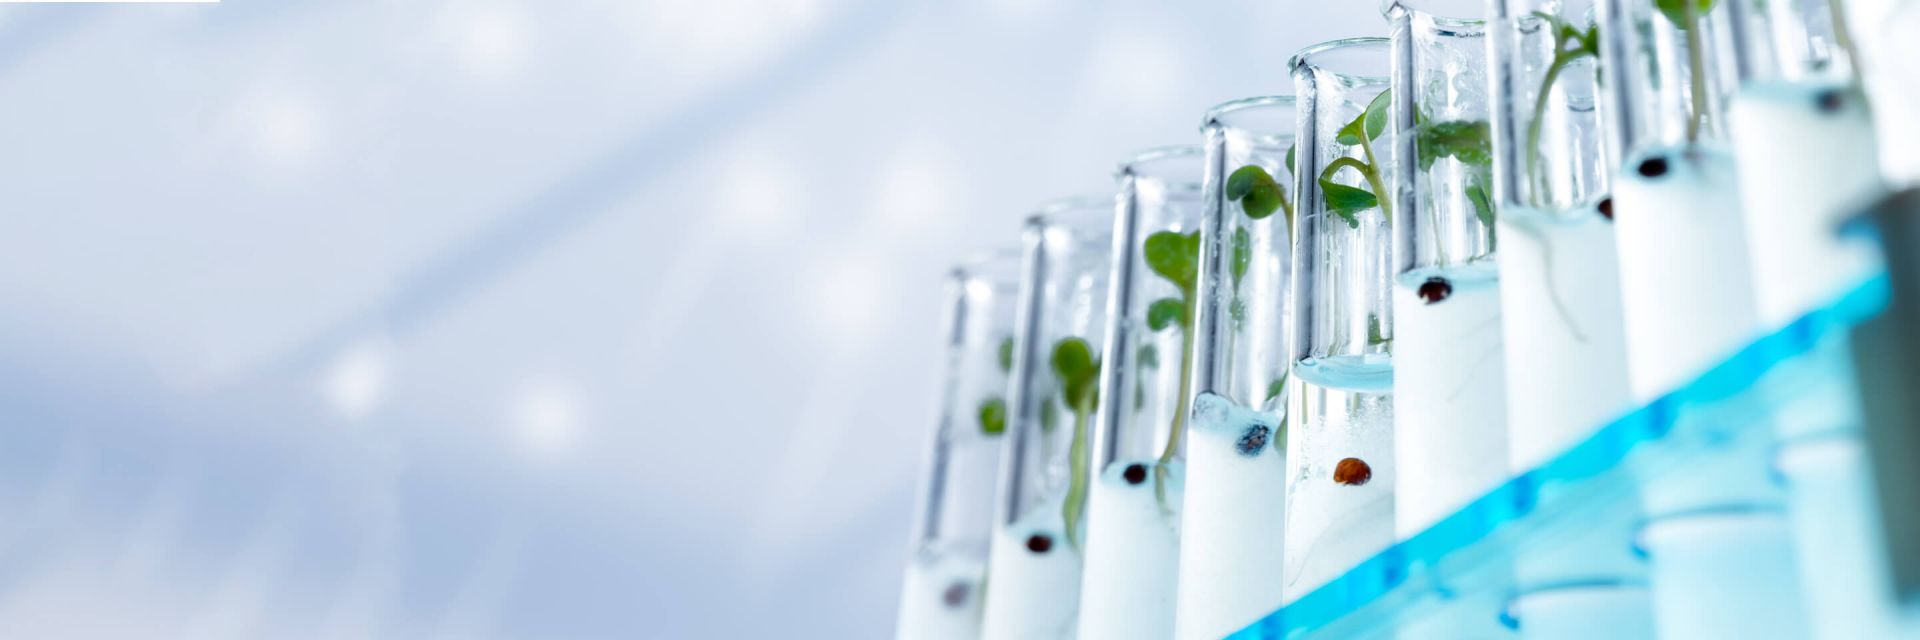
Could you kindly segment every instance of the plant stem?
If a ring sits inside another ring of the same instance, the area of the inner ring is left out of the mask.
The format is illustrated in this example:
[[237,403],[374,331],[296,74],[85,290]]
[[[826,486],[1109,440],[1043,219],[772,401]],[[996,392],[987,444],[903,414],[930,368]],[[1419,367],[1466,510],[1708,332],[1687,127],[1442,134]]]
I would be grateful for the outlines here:
[[[1180,372],[1180,382],[1175,411],[1165,447],[1158,461],[1162,465],[1171,462],[1178,453],[1187,422],[1190,409],[1191,377],[1195,356],[1195,331],[1183,328],[1183,342]],[[1183,291],[1186,317],[1192,318],[1195,308],[1195,292],[1189,289]]]
[[1280,204],[1285,216],[1285,230],[1290,241],[1292,233],[1292,227],[1295,216],[1295,210],[1286,194],[1285,187],[1280,188],[1281,193]]
[[1535,193],[1531,194],[1530,200],[1537,205],[1543,205],[1550,201],[1549,184],[1541,164],[1541,140],[1544,115],[1549,106],[1550,95],[1561,71],[1575,59],[1557,55],[1546,71],[1534,107],[1533,116],[1528,125],[1528,159],[1527,163],[1529,180],[1534,183]]
[[1704,43],[1699,31],[1700,22],[1697,4],[1692,0],[1684,0],[1684,9],[1687,23],[1684,27],[1687,42],[1689,65],[1689,82],[1691,91],[1692,109],[1688,123],[1687,136],[1688,142],[1697,142],[1706,123],[1708,95],[1703,47]]
[[1855,43],[1851,35],[1848,23],[1845,17],[1842,0],[1828,0],[1827,4],[1829,11],[1836,43],[1848,57],[1849,71],[1849,84],[1859,85],[1860,80],[1860,69],[1861,59]]
[[1073,409],[1074,415],[1074,430],[1069,452],[1070,472],[1069,488],[1063,504],[1063,519],[1065,526],[1065,533],[1070,543],[1076,548],[1080,547],[1079,528],[1089,480],[1087,476],[1089,467],[1087,433],[1088,419],[1092,409],[1084,399],[1076,399]]
[[1391,224],[1392,216],[1392,210],[1388,194],[1378,168],[1378,164],[1373,150],[1367,136],[1363,133],[1360,137],[1360,142],[1366,161],[1366,167],[1360,171],[1373,190],[1379,207],[1386,221]]

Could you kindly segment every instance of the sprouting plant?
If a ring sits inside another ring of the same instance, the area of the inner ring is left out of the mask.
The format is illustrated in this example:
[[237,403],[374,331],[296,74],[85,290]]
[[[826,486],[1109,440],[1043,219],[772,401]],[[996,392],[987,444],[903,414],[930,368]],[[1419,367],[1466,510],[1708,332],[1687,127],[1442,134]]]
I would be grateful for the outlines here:
[[[1317,179],[1327,210],[1345,220],[1352,228],[1359,228],[1358,213],[1377,207],[1381,210],[1384,218],[1390,222],[1392,218],[1391,206],[1386,197],[1388,193],[1372,143],[1380,138],[1386,128],[1389,115],[1387,109],[1391,102],[1390,91],[1381,91],[1360,115],[1337,131],[1336,140],[1341,145],[1358,146],[1362,149],[1364,160],[1342,155],[1327,165]],[[1342,168],[1354,169],[1367,182],[1369,188],[1351,187],[1333,180]]]
[[[1166,444],[1157,466],[1157,479],[1163,479],[1166,464],[1177,454],[1190,408],[1191,376],[1194,363],[1194,334],[1191,325],[1197,299],[1200,241],[1199,231],[1183,234],[1171,231],[1161,231],[1150,235],[1143,243],[1144,260],[1151,271],[1173,284],[1179,292],[1177,297],[1162,298],[1150,304],[1146,313],[1149,329],[1156,331],[1177,327],[1182,333],[1182,348],[1176,405]],[[1242,249],[1236,245],[1234,262],[1237,281],[1245,267],[1241,259]],[[1164,492],[1164,483],[1157,483],[1157,491]]]
[[[1224,197],[1237,203],[1250,220],[1264,220],[1277,211],[1284,211],[1284,230],[1290,239],[1295,217],[1294,205],[1288,197],[1285,187],[1261,165],[1249,164],[1239,168],[1230,175],[1224,187]],[[1243,323],[1245,315],[1245,303],[1239,296],[1239,286],[1252,263],[1252,238],[1246,227],[1236,225],[1231,240],[1231,272],[1233,296],[1229,306],[1229,313],[1236,329]],[[1290,175],[1294,170],[1294,161],[1297,145],[1289,147],[1284,161]]]
[[[983,433],[990,435],[1004,434],[1007,417],[1007,405],[1001,396],[995,394],[982,401],[977,411],[978,421]],[[1014,343],[1012,337],[1006,337],[998,344],[997,362],[1003,375],[1011,371]]]
[[1716,0],[1655,0],[1656,7],[1675,28],[1685,32],[1689,69],[1689,81],[1691,96],[1691,109],[1687,130],[1687,138],[1689,142],[1697,141],[1708,117],[1708,93],[1706,79],[1704,43],[1698,21],[1712,10]]
[[1069,486],[1062,509],[1064,523],[1069,542],[1077,548],[1080,544],[1078,531],[1085,504],[1087,493],[1089,459],[1088,442],[1088,422],[1097,405],[1100,363],[1095,359],[1092,349],[1086,340],[1076,337],[1067,337],[1056,342],[1051,356],[1051,365],[1059,386],[1061,397],[1073,415],[1073,431],[1069,454]]
[[1528,175],[1533,184],[1534,202],[1547,202],[1550,184],[1541,163],[1542,128],[1552,88],[1565,68],[1584,58],[1597,58],[1599,54],[1598,28],[1592,25],[1583,31],[1574,27],[1554,14],[1535,11],[1532,15],[1546,21],[1555,41],[1554,58],[1547,68],[1537,95],[1527,133]]
[[1422,119],[1414,128],[1417,163],[1420,171],[1427,172],[1440,158],[1453,158],[1469,169],[1465,182],[1465,194],[1474,208],[1477,217],[1490,232],[1494,227],[1494,211],[1487,188],[1491,180],[1492,149],[1489,124],[1486,120],[1429,121]]

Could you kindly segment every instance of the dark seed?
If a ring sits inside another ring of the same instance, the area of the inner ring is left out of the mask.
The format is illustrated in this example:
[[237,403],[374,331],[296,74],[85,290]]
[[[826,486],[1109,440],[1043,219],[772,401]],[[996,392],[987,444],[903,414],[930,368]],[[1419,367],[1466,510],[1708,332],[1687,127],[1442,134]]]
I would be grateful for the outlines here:
[[1333,480],[1337,483],[1350,486],[1360,486],[1366,484],[1371,478],[1371,470],[1369,465],[1360,459],[1351,457],[1340,460],[1333,471]]
[[1435,304],[1444,300],[1451,295],[1452,288],[1449,282],[1443,278],[1433,277],[1424,282],[1417,291],[1417,295],[1429,305]]
[[1669,168],[1666,159],[1657,157],[1645,160],[1639,164],[1637,170],[1640,175],[1651,178],[1659,177],[1667,173]]
[[1147,476],[1147,470],[1144,464],[1130,464],[1123,472],[1123,477],[1130,485],[1138,485],[1144,482]]
[[1266,445],[1270,431],[1265,425],[1254,425],[1244,432],[1237,442],[1237,450],[1241,455],[1250,456],[1257,455]]
[[1609,197],[1602,200],[1597,206],[1599,213],[1609,221],[1613,220],[1614,216],[1613,211],[1613,200]]
[[1027,548],[1032,552],[1037,553],[1047,553],[1051,548],[1053,543],[1050,536],[1043,534],[1034,534],[1027,539],[1026,544]]
[[961,582],[956,582],[948,587],[943,594],[943,603],[950,608],[959,608],[966,602],[970,593],[970,588],[968,584]]
[[1819,94],[1816,99],[1819,109],[1824,112],[1831,113],[1839,111],[1844,105],[1845,100],[1841,91],[1837,90],[1828,90]]

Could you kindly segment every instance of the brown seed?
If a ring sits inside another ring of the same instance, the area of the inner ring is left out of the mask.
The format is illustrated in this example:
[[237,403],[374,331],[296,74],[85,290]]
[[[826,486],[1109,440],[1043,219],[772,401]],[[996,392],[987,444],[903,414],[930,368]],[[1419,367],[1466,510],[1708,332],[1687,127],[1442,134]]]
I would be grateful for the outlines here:
[[1256,424],[1247,429],[1236,442],[1236,449],[1239,454],[1245,456],[1255,456],[1266,446],[1270,432],[1267,426]]
[[1360,486],[1366,484],[1371,478],[1371,469],[1367,463],[1357,458],[1350,457],[1340,460],[1333,471],[1333,480],[1337,483],[1350,486]]
[[1045,553],[1049,551],[1053,543],[1050,536],[1043,534],[1034,534],[1027,539],[1026,544],[1027,548],[1032,552],[1037,553]]
[[1597,206],[1598,212],[1609,221],[1614,220],[1613,207],[1613,202],[1610,196],[1602,200]]
[[961,606],[966,602],[970,592],[970,586],[963,582],[957,582],[950,585],[943,593],[943,603],[950,608],[957,608]]
[[1433,277],[1424,282],[1417,290],[1417,295],[1429,305],[1435,304],[1448,298],[1451,294],[1452,288],[1449,282],[1443,278]]
[[1123,477],[1130,485],[1138,485],[1144,482],[1147,475],[1147,471],[1145,465],[1139,464],[1130,464],[1123,472]]

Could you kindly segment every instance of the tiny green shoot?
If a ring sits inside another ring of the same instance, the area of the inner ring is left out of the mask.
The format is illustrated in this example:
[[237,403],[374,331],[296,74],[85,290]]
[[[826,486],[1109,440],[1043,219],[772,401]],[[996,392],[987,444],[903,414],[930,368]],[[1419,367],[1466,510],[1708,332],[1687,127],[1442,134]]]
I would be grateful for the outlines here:
[[1062,510],[1065,530],[1070,543],[1079,548],[1079,526],[1083,513],[1087,494],[1089,458],[1088,423],[1097,406],[1100,363],[1094,357],[1092,348],[1086,340],[1076,337],[1068,337],[1056,342],[1052,354],[1051,365],[1060,387],[1061,397],[1074,416],[1074,428],[1069,453],[1070,479]]
[[1194,364],[1194,333],[1191,326],[1197,300],[1200,243],[1201,239],[1198,230],[1184,234],[1171,231],[1160,231],[1150,235],[1143,243],[1143,257],[1149,269],[1175,286],[1179,296],[1159,299],[1149,305],[1149,327],[1156,331],[1177,327],[1182,331],[1182,354],[1179,375],[1180,383],[1174,415],[1166,445],[1159,460],[1162,469],[1177,454],[1189,411],[1191,375]]
[[998,435],[1004,433],[1006,425],[1006,413],[1007,409],[1005,401],[999,397],[992,397],[982,402],[978,410],[978,419],[983,433],[990,435]]
[[[996,394],[983,399],[976,411],[979,425],[983,433],[989,435],[998,435],[1005,432],[1008,406],[1001,396]],[[1012,337],[1004,337],[997,346],[997,363],[1002,374],[1010,373],[1012,366],[1014,343]]]

